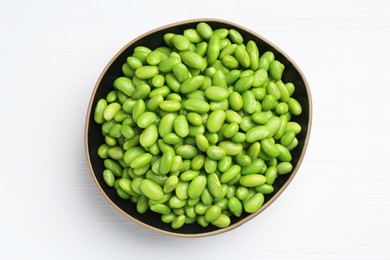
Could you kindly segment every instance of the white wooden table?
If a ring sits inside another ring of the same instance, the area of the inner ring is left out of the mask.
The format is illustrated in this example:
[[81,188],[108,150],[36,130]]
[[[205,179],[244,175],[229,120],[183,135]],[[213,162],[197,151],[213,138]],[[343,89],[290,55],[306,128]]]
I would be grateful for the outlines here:
[[[3,1],[0,4],[0,85],[1,92],[0,113],[1,122],[0,133],[2,147],[0,151],[0,259],[170,259],[174,258],[204,259],[390,259],[390,1],[247,1],[131,1]],[[197,17],[212,17],[229,20],[256,31],[284,50],[302,69],[310,84],[314,105],[313,129],[307,153],[299,172],[288,188],[276,202],[261,215],[233,231],[216,236],[196,239],[184,239],[159,234],[145,229],[125,218],[107,203],[98,191],[87,168],[83,144],[83,134],[86,110],[93,87],[99,75],[112,56],[129,41],[148,30],[170,23]]]

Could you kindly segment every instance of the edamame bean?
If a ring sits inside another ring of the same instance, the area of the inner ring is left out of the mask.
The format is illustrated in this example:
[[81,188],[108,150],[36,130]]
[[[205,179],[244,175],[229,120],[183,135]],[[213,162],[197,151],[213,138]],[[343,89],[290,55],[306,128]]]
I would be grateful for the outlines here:
[[106,144],[102,144],[101,147],[100,145],[97,152],[100,158],[104,159],[108,158],[108,154],[107,154],[109,149],[112,147]]
[[234,91],[239,92],[237,93],[242,93],[247,90],[251,87],[254,79],[254,77],[253,75],[243,76],[241,74],[241,78],[236,81],[234,85]]
[[201,126],[203,122],[203,121],[202,117],[198,114],[194,112],[189,112],[187,115],[187,119],[189,123],[195,126]]
[[134,169],[139,168],[146,165],[150,163],[152,159],[152,155],[148,153],[144,153],[135,157],[130,163],[130,167]]
[[172,167],[173,162],[174,158],[175,155],[173,151],[169,150],[162,155],[159,167],[159,173],[161,174],[165,174],[169,173]]
[[248,68],[250,65],[250,58],[248,53],[246,50],[245,45],[241,44],[235,48],[234,55],[235,57],[243,68]]
[[250,69],[254,71],[258,69],[259,57],[259,52],[258,48],[256,44],[253,40],[249,40],[246,47],[248,53],[250,58]]
[[208,99],[212,101],[221,101],[227,98],[228,97],[228,93],[226,88],[214,86],[210,86],[205,90],[205,94]]
[[269,68],[269,72],[271,77],[276,81],[281,79],[282,77],[283,72],[285,67],[280,61],[274,60],[270,63]]
[[249,174],[241,177],[239,182],[240,182],[241,185],[247,187],[255,187],[264,184],[266,181],[266,177],[262,175],[258,174]]
[[191,169],[196,170],[194,171],[198,171],[202,169],[204,165],[205,157],[203,154],[199,154],[197,155],[192,159],[191,164]]
[[160,121],[160,123],[158,129],[158,134],[162,137],[163,137],[167,134],[172,132],[173,130],[173,124],[176,117],[175,114],[166,114]]
[[210,159],[215,160],[219,160],[226,156],[226,152],[223,148],[213,145],[207,149],[207,155]]
[[295,137],[295,133],[291,131],[286,131],[283,135],[280,140],[280,142],[283,146],[288,147],[293,141]]
[[248,114],[252,114],[256,112],[256,100],[254,95],[251,91],[247,90],[242,94],[243,104],[243,111],[247,113]]
[[178,229],[182,227],[185,223],[186,217],[185,215],[179,215],[181,216],[178,216],[172,221],[171,226],[173,229]]
[[190,183],[188,189],[188,194],[190,198],[196,198],[200,196],[205,188],[207,184],[207,178],[203,175],[198,175],[200,176],[196,176]]
[[290,97],[288,101],[288,105],[290,113],[296,116],[300,115],[302,112],[302,108],[298,101],[295,99],[291,97]]
[[144,100],[140,99],[138,100],[137,100],[132,111],[132,117],[135,122],[136,122],[139,117],[140,116],[145,112],[146,106]]
[[276,98],[272,95],[267,94],[263,99],[261,103],[261,104],[263,111],[269,111],[275,108],[277,104],[277,102]]
[[282,124],[282,120],[278,117],[276,116],[272,116],[267,122],[265,125],[269,130],[268,138],[274,136],[277,131],[278,131]]
[[270,194],[274,192],[274,190],[273,186],[266,183],[256,187],[255,190],[255,191],[263,194],[266,195]]
[[122,66],[122,71],[125,76],[129,78],[132,78],[134,75],[134,70],[126,63],[125,62]]
[[290,131],[294,133],[296,135],[300,133],[302,129],[300,125],[298,123],[291,121],[287,123],[285,131],[287,132]]
[[131,97],[131,96],[135,90],[135,88],[132,82],[129,78],[125,77],[120,77],[116,79],[113,84],[114,87],[122,92],[128,96]]
[[197,32],[200,34],[203,39],[208,40],[210,39],[213,34],[213,30],[212,29],[207,23],[203,22],[199,23],[198,23],[196,27]]
[[107,103],[105,99],[100,99],[97,103],[95,108],[94,115],[94,119],[96,123],[100,124],[104,123],[105,119],[104,116],[104,112],[107,106]]
[[113,187],[115,182],[115,177],[112,171],[108,169],[107,169],[103,171],[103,178],[105,182],[109,187]]
[[259,142],[254,142],[253,144],[249,146],[247,153],[248,155],[252,160],[252,161],[256,159],[258,156],[260,152],[261,146]]
[[160,72],[167,73],[173,71],[173,67],[177,64],[180,64],[181,60],[181,58],[179,57],[172,56],[168,58],[163,60],[159,63],[158,68]]
[[259,60],[259,68],[268,71],[270,66],[270,64],[274,59],[274,54],[270,51],[265,51],[261,56]]
[[111,159],[106,159],[105,158],[104,163],[105,168],[111,170],[113,174],[117,177],[121,177],[122,171],[123,170],[121,166],[118,163]]
[[240,174],[241,168],[239,165],[233,165],[232,167],[221,175],[220,180],[221,183],[227,183],[229,182],[239,174]]
[[180,146],[176,148],[176,154],[181,156],[184,159],[191,159],[196,156],[197,152],[198,152],[196,148],[194,146],[190,145],[180,145]]
[[121,107],[122,106],[118,103],[114,102],[107,105],[104,110],[103,115],[104,120],[109,121],[113,119],[116,113],[120,111]]
[[279,89],[275,83],[271,81],[271,83],[270,81],[267,85],[266,91],[267,89],[267,94],[272,95],[274,96],[276,100],[279,100],[281,96],[280,90]]
[[240,217],[242,215],[243,207],[241,203],[237,197],[230,197],[228,201],[228,207],[230,211],[234,215],[237,217]]
[[163,47],[159,47],[154,50],[150,52],[146,58],[146,62],[150,65],[157,65],[163,60],[167,58],[170,52],[170,49],[168,48]]
[[253,174],[263,173],[263,169],[267,168],[263,160],[259,158],[255,158],[257,159],[252,160],[250,165],[247,166],[243,168],[241,172],[243,176],[244,175],[248,175]]
[[157,66],[147,65],[148,66],[143,66],[136,69],[135,71],[135,75],[140,79],[150,79],[157,75],[158,75],[159,71]]
[[211,64],[216,61],[219,55],[220,51],[220,40],[218,36],[212,35],[214,36],[211,36],[208,44],[207,55],[207,61],[210,65]]
[[190,45],[190,41],[185,36],[178,34],[176,34],[170,38],[170,41],[177,50],[181,51],[185,51],[189,49]]
[[107,155],[111,158],[117,160],[119,160],[123,159],[124,153],[123,149],[119,147],[112,147],[107,151]]
[[210,109],[210,105],[205,101],[197,99],[186,99],[182,104],[185,109],[189,111],[199,113],[197,114],[202,114],[207,113]]
[[261,193],[256,193],[256,194],[246,201],[244,203],[244,210],[248,213],[253,213],[259,210],[263,204],[264,202],[264,195]]
[[156,118],[156,114],[152,112],[148,112],[148,111],[138,117],[137,122],[136,122],[138,127],[142,128],[146,128],[155,122]]
[[211,223],[216,226],[220,228],[224,228],[230,225],[231,220],[230,219],[226,214],[220,214],[217,219],[216,219],[212,222]]
[[282,162],[277,165],[277,173],[280,175],[286,174],[291,172],[293,168],[292,164],[289,162]]
[[238,31],[234,29],[230,29],[229,32],[229,36],[233,42],[239,45],[243,43],[243,41],[244,41],[242,36]]
[[226,116],[225,112],[222,110],[215,110],[217,111],[213,111],[208,117],[206,126],[207,130],[211,133],[216,133],[221,130],[223,124],[225,120]]
[[204,60],[202,56],[201,56],[195,52],[187,51],[185,51],[180,54],[180,55],[184,64],[192,68],[196,69],[203,70],[206,68],[207,64],[206,60]]
[[243,147],[241,144],[232,142],[230,141],[221,141],[218,146],[224,150],[226,151],[226,155],[231,156],[235,156],[241,153]]
[[239,125],[236,123],[231,123],[225,127],[223,131],[223,136],[227,138],[231,138],[232,137],[237,133],[239,129]]
[[178,136],[183,138],[189,135],[189,127],[188,122],[185,115],[180,115],[178,116],[177,116],[173,123],[173,128],[175,132]]
[[295,148],[298,144],[298,142],[297,138],[294,138],[291,144],[289,146],[285,147],[290,151]]
[[201,87],[205,79],[205,77],[201,75],[199,75],[190,78],[186,80],[181,84],[180,91],[181,93],[186,94],[190,93],[196,90]]
[[227,110],[229,107],[228,99],[227,101],[226,99],[221,101],[216,102],[214,101],[210,102],[210,109],[211,111],[222,110]]
[[154,200],[159,200],[163,198],[164,194],[163,190],[159,185],[152,181],[147,179],[143,179],[140,185],[140,189],[143,194],[148,198]]
[[278,157],[280,153],[279,150],[276,145],[272,142],[270,138],[265,138],[260,141],[261,145],[261,148],[264,153],[272,158],[277,157]]
[[214,205],[210,207],[206,210],[205,217],[206,221],[211,222],[215,220],[220,216],[222,211],[221,207],[217,205]]
[[144,148],[149,147],[155,143],[157,141],[158,137],[158,130],[156,126],[152,124],[152,125],[149,126],[141,133],[140,138],[140,143]]
[[138,58],[134,57],[130,57],[132,56],[128,57],[126,61],[128,65],[131,69],[135,70],[143,65],[141,61]]

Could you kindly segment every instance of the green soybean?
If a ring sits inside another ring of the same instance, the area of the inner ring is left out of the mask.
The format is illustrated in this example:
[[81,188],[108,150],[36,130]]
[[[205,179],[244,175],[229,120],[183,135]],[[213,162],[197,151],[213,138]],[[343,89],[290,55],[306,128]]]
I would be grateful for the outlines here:
[[147,179],[143,179],[140,185],[140,189],[143,194],[147,197],[153,200],[159,200],[163,198],[164,194],[163,190],[159,185],[152,181]]
[[286,174],[291,172],[293,168],[292,164],[289,162],[282,162],[277,165],[277,173],[281,175]]
[[263,204],[264,202],[264,195],[261,193],[256,193],[256,194],[246,201],[244,203],[244,210],[248,213],[253,213],[259,210]]
[[202,59],[204,58],[198,54],[194,52],[189,51],[185,51],[180,54],[180,55],[184,64],[192,68],[202,70],[206,68],[207,64],[206,60]]
[[155,143],[157,141],[158,137],[158,130],[156,126],[152,124],[152,125],[149,126],[141,133],[140,138],[140,143],[144,148],[149,147]]
[[233,179],[239,174],[240,174],[241,168],[239,165],[235,165],[221,175],[220,179],[221,183],[227,183]]
[[206,210],[205,217],[206,221],[211,222],[215,220],[220,216],[222,211],[221,207],[217,205],[214,205],[210,207]]
[[185,115],[180,115],[178,116],[177,116],[173,123],[173,128],[175,132],[178,136],[183,138],[189,135],[189,125]]
[[215,111],[214,111],[209,115],[206,126],[207,130],[211,133],[215,133],[221,130],[223,124],[225,120],[226,116],[225,112],[222,110],[217,110]]
[[196,176],[190,183],[188,189],[188,194],[190,198],[196,198],[200,196],[205,188],[207,184],[207,178],[203,175],[198,175],[200,176]]
[[227,98],[228,97],[228,93],[226,88],[214,86],[210,86],[205,90],[205,94],[208,99],[212,101],[221,101]]
[[266,181],[266,177],[262,175],[258,174],[249,174],[241,177],[239,182],[240,182],[241,185],[247,187],[255,187],[264,184]]
[[226,156],[226,152],[223,148],[213,145],[207,149],[207,155],[210,159],[215,160],[219,160]]
[[141,128],[146,128],[155,122],[156,118],[156,114],[152,112],[148,112],[148,111],[138,117],[137,122],[137,126]]
[[234,55],[235,57],[243,68],[248,68],[250,65],[250,58],[248,53],[246,50],[246,49],[245,45],[241,44],[235,48]]
[[213,34],[213,31],[211,27],[207,23],[203,22],[197,24],[196,29],[197,31],[203,39],[208,40],[210,39]]
[[189,78],[182,83],[180,87],[180,92],[184,94],[187,94],[192,92],[196,90],[202,86],[203,82],[205,79],[205,77],[201,75],[197,75],[199,76],[196,76]]
[[261,148],[264,153],[272,158],[279,156],[280,153],[279,150],[272,140],[274,140],[269,138],[265,138],[260,141],[261,145]]
[[225,214],[221,214],[212,222],[211,222],[212,224],[220,228],[224,228],[230,225],[231,221],[229,217]]
[[236,197],[230,197],[228,201],[228,207],[230,211],[234,215],[237,217],[240,217],[242,214],[243,208],[242,204],[238,198]]
[[186,99],[182,104],[185,109],[189,111],[194,112],[201,114],[207,113],[210,109],[210,105],[205,101],[197,99]]
[[248,114],[252,114],[256,112],[256,100],[254,95],[251,91],[247,90],[242,94],[243,104],[243,111],[247,113]]

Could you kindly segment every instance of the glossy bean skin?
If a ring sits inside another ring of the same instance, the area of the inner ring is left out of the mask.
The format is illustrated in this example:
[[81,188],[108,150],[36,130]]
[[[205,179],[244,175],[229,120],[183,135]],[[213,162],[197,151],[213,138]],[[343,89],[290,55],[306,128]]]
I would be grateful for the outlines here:
[[196,198],[200,196],[204,190],[207,184],[207,178],[203,175],[202,175],[195,177],[190,183],[188,189],[188,194],[190,198]]
[[249,187],[255,187],[264,184],[266,181],[266,177],[262,175],[256,174],[251,174],[243,176],[240,179],[240,183],[242,186]]
[[198,54],[194,52],[187,51],[183,51],[185,52],[181,53],[181,56],[183,63],[189,67],[196,69],[202,70],[206,68],[207,64],[207,63],[203,58],[203,57]]
[[183,138],[189,135],[189,125],[185,115],[180,115],[176,117],[173,123],[173,128],[175,132],[178,136]]
[[248,200],[244,202],[244,208],[247,213],[253,213],[259,210],[262,205],[263,205],[264,201],[264,195],[261,193],[256,193],[255,195]]
[[210,146],[207,150],[207,156],[212,159],[215,160],[219,160],[226,156],[226,152],[223,148],[213,145],[214,146]]
[[140,188],[143,194],[147,197],[154,200],[159,200],[163,198],[164,194],[164,193],[161,187],[155,183],[147,179],[143,179],[140,185]]
[[224,111],[222,110],[216,110],[211,113],[207,121],[207,122],[206,126],[208,131],[211,133],[215,133],[219,131],[222,127],[224,120],[225,122],[226,115]]

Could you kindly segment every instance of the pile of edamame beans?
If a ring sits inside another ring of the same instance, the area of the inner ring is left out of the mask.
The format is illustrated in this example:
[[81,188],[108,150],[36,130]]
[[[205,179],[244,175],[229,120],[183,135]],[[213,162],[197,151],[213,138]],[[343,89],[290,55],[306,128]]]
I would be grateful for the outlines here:
[[113,90],[96,103],[93,120],[100,125],[106,142],[98,148],[98,154],[104,161],[103,179],[108,186],[115,188],[119,197],[136,204],[136,210],[142,214],[149,210],[161,215],[161,221],[170,225],[175,230],[186,224],[197,223],[204,228],[211,224],[222,229],[230,225],[231,218],[258,211],[264,203],[264,195],[274,193],[274,181],[279,175],[288,174],[293,170],[291,152],[297,145],[301,126],[292,119],[302,113],[302,107],[293,96],[294,84],[281,81],[284,67],[269,50],[261,53],[254,41],[245,42],[238,30],[222,28],[213,30],[207,23],[201,22],[196,27],[184,30],[182,34],[166,33],[163,38],[166,45],[152,50],[144,46],[137,46],[122,68],[123,75],[113,82]]

